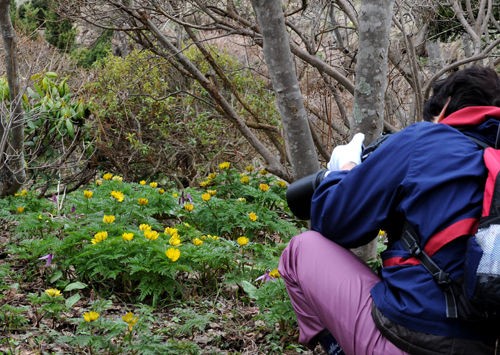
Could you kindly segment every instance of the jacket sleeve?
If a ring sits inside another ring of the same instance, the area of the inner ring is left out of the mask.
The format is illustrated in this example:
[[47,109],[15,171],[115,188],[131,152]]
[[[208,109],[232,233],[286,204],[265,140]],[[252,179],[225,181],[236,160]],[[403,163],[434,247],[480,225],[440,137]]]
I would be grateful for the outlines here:
[[413,126],[391,136],[374,152],[362,163],[349,171],[338,171],[330,173],[321,183],[315,191],[312,199],[311,214],[311,228],[346,248],[353,248],[366,244],[376,236],[379,229],[383,228],[396,203],[401,186],[407,172],[413,137],[414,128]]

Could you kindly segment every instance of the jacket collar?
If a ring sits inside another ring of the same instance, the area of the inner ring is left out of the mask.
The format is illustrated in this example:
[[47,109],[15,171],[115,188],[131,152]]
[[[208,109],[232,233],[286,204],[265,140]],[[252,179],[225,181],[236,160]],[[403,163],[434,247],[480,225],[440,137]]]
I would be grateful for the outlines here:
[[449,125],[454,127],[475,126],[480,124],[484,122],[490,118],[494,118],[500,121],[500,107],[492,106],[471,106],[459,110],[449,115],[444,119],[440,123]]

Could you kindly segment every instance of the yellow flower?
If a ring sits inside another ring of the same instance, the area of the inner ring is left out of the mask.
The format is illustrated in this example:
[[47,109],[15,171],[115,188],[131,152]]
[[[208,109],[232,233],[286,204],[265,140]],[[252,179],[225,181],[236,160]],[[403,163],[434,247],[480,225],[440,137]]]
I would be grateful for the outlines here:
[[102,184],[102,180],[98,179],[95,181],[95,183],[97,186],[101,186]]
[[101,231],[95,234],[94,233],[94,237],[91,241],[92,244],[96,244],[103,241],[107,239],[108,235],[107,231]]
[[248,244],[249,240],[248,238],[244,236],[239,236],[241,237],[237,238],[237,242],[240,246],[244,246]]
[[25,207],[23,206],[19,206],[16,208],[16,212],[19,214],[23,213],[25,211]]
[[173,246],[179,246],[181,243],[181,239],[176,235],[174,236],[172,236],[169,240],[169,244]]
[[220,170],[229,169],[230,165],[230,163],[228,162],[222,162],[224,163],[220,163],[218,167],[219,167]]
[[194,205],[190,203],[185,203],[184,205],[184,209],[189,212],[193,211],[194,207]]
[[159,188],[158,191],[159,194],[161,195],[165,193],[165,190],[163,188]]
[[285,188],[287,187],[287,183],[285,181],[281,180],[278,180],[276,184],[281,188]]
[[144,233],[145,238],[149,240],[154,240],[158,239],[159,235],[160,234],[156,231],[152,230],[145,230]]
[[27,196],[28,192],[27,189],[22,189],[22,190],[16,193],[15,194],[16,198],[18,196],[22,197]]
[[50,288],[46,290],[45,291],[45,292],[48,296],[53,297],[63,296],[62,295],[60,290],[54,288]]
[[114,215],[104,215],[103,218],[103,223],[107,224],[111,224],[115,222],[115,218],[116,219]]
[[138,317],[134,316],[132,312],[127,312],[122,318],[123,321],[128,324],[128,328],[129,332],[132,331],[133,326],[137,323],[138,319]]
[[274,268],[276,269],[274,269],[269,272],[269,276],[270,276],[274,278],[280,278],[281,275],[280,274],[278,270],[279,269]]
[[142,206],[143,206],[147,205],[149,201],[148,200],[147,198],[139,198],[138,200],[138,204]]
[[141,185],[146,185],[146,181],[144,180],[142,180],[138,183]]
[[113,174],[109,173],[105,173],[107,174],[104,174],[102,178],[105,180],[111,180],[113,178]]
[[259,172],[260,175],[267,175],[268,174],[267,170],[263,169],[262,168]]
[[212,173],[210,173],[207,177],[207,179],[212,180],[216,178],[217,174],[214,172]]
[[255,214],[257,213],[251,212],[248,215],[249,219],[252,221],[256,221],[258,218],[259,217]]
[[121,182],[123,181],[123,177],[116,175],[117,176],[113,176],[112,180],[115,181]]
[[178,193],[174,193],[176,192],[172,193],[172,197],[176,198],[180,197],[178,195]]
[[242,197],[241,197],[237,199],[239,203],[240,202],[246,202],[246,199]]
[[84,190],[83,193],[84,197],[88,199],[92,198],[93,194],[93,192],[88,190]]
[[122,239],[126,241],[130,241],[134,238],[134,234],[130,232],[124,232],[122,235]]
[[176,262],[179,258],[181,253],[179,249],[175,248],[168,248],[165,253],[165,254],[169,260],[170,259],[172,262]]
[[159,185],[158,184],[157,182],[152,182],[148,185],[150,185],[150,187],[155,188]]
[[210,183],[210,181],[208,180],[206,180],[199,183],[200,188],[201,187],[205,187],[209,185]]
[[114,191],[114,190],[110,192],[111,196],[119,202],[123,202],[124,198],[124,194],[123,193],[119,191]]
[[269,186],[268,184],[262,183],[260,184],[259,185],[259,189],[264,192],[268,191],[270,187]]
[[215,195],[217,191],[215,190],[207,190],[207,194],[208,192],[211,196],[215,196]]
[[83,317],[85,322],[91,322],[96,321],[99,317],[100,316],[98,312],[92,311],[88,311],[90,312],[85,312],[83,313]]
[[245,169],[247,172],[251,172],[254,171],[254,166],[250,165],[247,165],[245,168]]
[[201,195],[202,200],[205,201],[209,201],[211,199],[211,195],[209,193],[205,193]]
[[250,179],[248,175],[243,175],[245,174],[241,175],[240,180],[241,183],[244,184],[248,184],[250,180]]
[[192,242],[195,246],[199,246],[203,244],[203,241],[199,238],[194,238],[192,241]]
[[143,231],[150,230],[152,229],[151,225],[147,224],[140,224],[139,226],[139,230]]
[[167,227],[166,227],[164,231],[164,233],[171,236],[172,237],[176,236],[177,238],[178,236],[178,230],[177,228]]

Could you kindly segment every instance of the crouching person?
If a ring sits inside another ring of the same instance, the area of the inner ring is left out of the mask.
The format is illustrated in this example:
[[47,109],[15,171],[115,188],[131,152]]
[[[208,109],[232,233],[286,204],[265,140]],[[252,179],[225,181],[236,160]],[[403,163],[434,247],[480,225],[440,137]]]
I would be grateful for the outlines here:
[[[363,134],[356,135],[350,143],[335,149],[327,171],[319,174],[315,180],[310,210],[311,230],[293,238],[281,256],[279,268],[297,316],[301,343],[313,347],[319,342],[329,354],[445,354],[495,354],[500,327],[488,320],[472,321],[462,319],[459,295],[448,285],[461,283],[466,267],[464,257],[470,236],[475,234],[482,207],[484,188],[487,172],[483,159],[483,145],[500,148],[500,79],[493,69],[472,67],[456,72],[434,85],[432,97],[425,103],[424,118],[427,122],[420,122],[390,136],[360,164]],[[383,267],[378,275],[348,250],[366,244],[376,236],[379,230],[387,231],[387,250],[382,253]]]

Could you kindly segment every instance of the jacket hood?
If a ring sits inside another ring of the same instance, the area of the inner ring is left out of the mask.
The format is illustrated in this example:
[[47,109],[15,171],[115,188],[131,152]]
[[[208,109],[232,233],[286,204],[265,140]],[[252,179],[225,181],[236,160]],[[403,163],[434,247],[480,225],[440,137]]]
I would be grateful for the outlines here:
[[481,141],[492,147],[500,148],[500,107],[492,106],[472,106],[457,111],[451,114],[441,121],[440,123],[449,125],[458,129],[465,134]]

